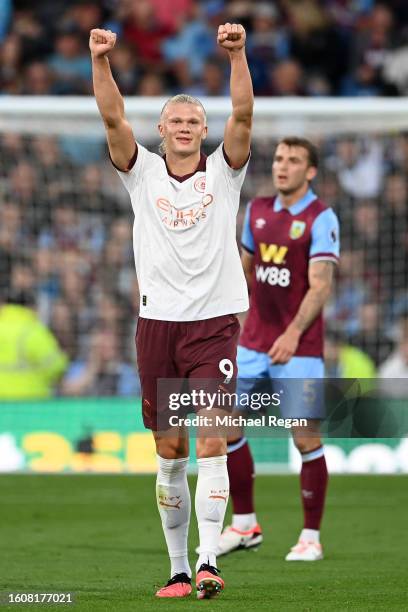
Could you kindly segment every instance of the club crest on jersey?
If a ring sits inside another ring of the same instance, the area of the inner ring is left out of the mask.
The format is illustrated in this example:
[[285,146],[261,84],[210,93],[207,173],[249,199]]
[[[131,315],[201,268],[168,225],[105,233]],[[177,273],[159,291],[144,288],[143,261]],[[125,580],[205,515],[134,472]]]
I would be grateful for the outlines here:
[[306,227],[306,223],[302,221],[296,220],[292,222],[289,233],[290,238],[294,240],[300,238],[304,233]]
[[262,218],[259,218],[255,220],[255,225],[256,229],[261,229],[265,226],[266,222],[266,220]]
[[206,182],[206,177],[204,176],[200,177],[198,177],[194,182],[194,188],[197,192],[201,193],[203,193],[205,192]]

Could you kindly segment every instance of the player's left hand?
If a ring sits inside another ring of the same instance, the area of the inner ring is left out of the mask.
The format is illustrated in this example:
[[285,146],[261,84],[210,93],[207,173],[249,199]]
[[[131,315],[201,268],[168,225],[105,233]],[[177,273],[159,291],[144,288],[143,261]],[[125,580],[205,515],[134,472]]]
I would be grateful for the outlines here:
[[229,51],[237,51],[243,48],[245,44],[246,37],[245,28],[240,24],[230,23],[226,23],[219,26],[218,31],[217,42],[219,46],[228,50]]
[[272,364],[285,364],[292,358],[296,351],[299,343],[300,334],[296,329],[288,328],[282,335],[277,338],[268,353],[271,359]]

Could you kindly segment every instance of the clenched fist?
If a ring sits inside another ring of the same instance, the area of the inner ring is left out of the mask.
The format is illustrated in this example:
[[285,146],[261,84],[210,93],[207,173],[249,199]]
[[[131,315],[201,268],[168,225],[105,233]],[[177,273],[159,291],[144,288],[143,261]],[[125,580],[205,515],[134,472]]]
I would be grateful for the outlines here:
[[97,29],[92,29],[90,33],[90,37],[89,44],[90,50],[93,57],[102,57],[112,50],[115,44],[116,40],[116,34],[109,30]]
[[245,44],[246,36],[244,27],[240,24],[233,24],[228,23],[219,26],[218,30],[218,34],[217,41],[218,45],[230,51],[237,51],[243,48]]

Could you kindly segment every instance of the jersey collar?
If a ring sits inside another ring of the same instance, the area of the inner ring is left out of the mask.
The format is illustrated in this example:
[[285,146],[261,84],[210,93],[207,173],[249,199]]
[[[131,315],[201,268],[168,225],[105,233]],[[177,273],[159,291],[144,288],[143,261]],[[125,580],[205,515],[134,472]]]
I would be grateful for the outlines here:
[[[310,204],[312,202],[316,199],[316,195],[310,188],[305,195],[305,196],[286,209],[293,216],[297,215],[304,211]],[[273,208],[274,212],[279,212],[284,209],[278,195],[278,197],[275,200]]]
[[201,152],[200,157],[199,163],[194,171],[188,174],[181,176],[176,175],[172,173],[169,169],[167,165],[166,157],[167,156],[163,155],[163,159],[166,165],[168,175],[179,182],[183,182],[192,177],[195,173],[200,172],[206,172],[206,162],[207,156]]

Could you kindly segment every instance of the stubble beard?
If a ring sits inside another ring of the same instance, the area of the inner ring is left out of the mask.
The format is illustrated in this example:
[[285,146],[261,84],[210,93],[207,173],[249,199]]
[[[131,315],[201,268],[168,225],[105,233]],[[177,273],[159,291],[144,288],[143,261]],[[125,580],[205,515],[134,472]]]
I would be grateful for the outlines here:
[[278,193],[283,195],[284,196],[290,196],[297,192],[298,190],[302,188],[302,187],[304,183],[302,180],[302,182],[293,186],[285,188],[281,188],[277,187],[277,189]]

